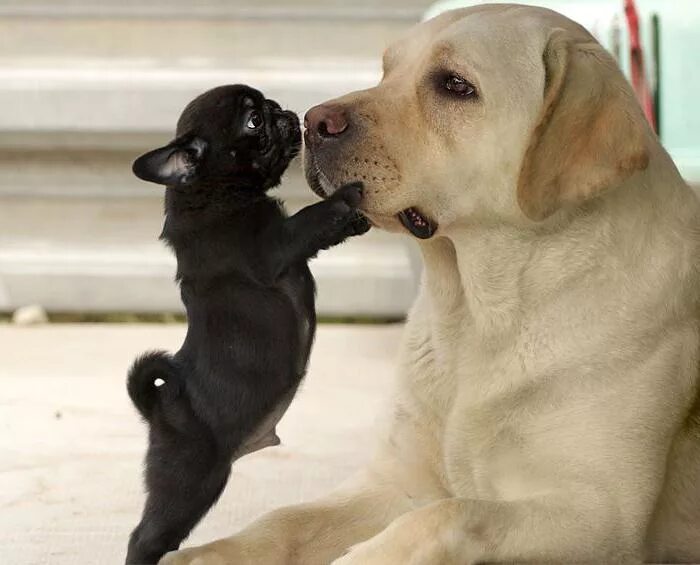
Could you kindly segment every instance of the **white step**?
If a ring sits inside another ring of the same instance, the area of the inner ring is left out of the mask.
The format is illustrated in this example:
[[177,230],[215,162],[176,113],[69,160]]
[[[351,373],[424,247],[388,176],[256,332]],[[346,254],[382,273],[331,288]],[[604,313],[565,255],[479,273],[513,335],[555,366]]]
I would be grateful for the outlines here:
[[[0,310],[11,310],[22,304],[40,304],[51,311],[66,312],[82,311],[93,312],[182,312],[182,305],[174,282],[175,262],[169,250],[155,245],[103,247],[92,249],[82,246],[72,248],[34,242],[31,247],[12,246],[0,248]],[[409,257],[406,252],[397,255],[396,250],[402,248],[369,234],[366,239],[348,242],[314,260],[311,265],[318,286],[317,309],[324,316],[378,317],[396,319],[404,314],[414,295]]]
[[[129,173],[133,151],[25,151],[13,152],[15,158],[0,158],[0,278],[0,310],[11,310],[22,305],[38,303],[52,311],[113,311],[166,312],[181,311],[181,305],[173,280],[175,268],[173,257],[157,239],[162,225],[162,188],[139,181]],[[364,236],[323,254],[313,262],[312,267],[318,283],[318,310],[324,316],[373,316],[397,318],[404,314],[414,295],[415,283],[411,254],[404,238],[373,230]],[[295,160],[277,194],[284,199],[291,211],[316,200],[304,182],[299,162]]]
[[[181,304],[173,281],[174,263],[171,254],[156,240],[162,223],[162,190],[136,180],[129,171],[132,160],[141,152],[170,140],[179,113],[189,100],[208,88],[225,83],[250,83],[298,113],[321,101],[377,82],[382,50],[411,26],[430,2],[423,0],[358,1],[351,4],[340,0],[261,1],[107,0],[5,0],[0,7],[0,158],[0,311],[37,302],[54,311],[181,311]],[[375,232],[321,255],[312,265],[318,284],[318,304],[320,315],[400,317],[404,314],[416,290],[415,255],[406,238]],[[314,201],[297,163],[293,164],[279,194],[293,210]]]
[[41,146],[48,133],[63,132],[65,141],[70,144],[72,135],[78,138],[90,134],[103,134],[107,136],[103,145],[109,146],[110,135],[155,133],[171,136],[177,118],[187,103],[201,92],[220,84],[241,83],[253,85],[285,107],[301,113],[313,105],[355,89],[368,87],[376,83],[381,74],[378,61],[360,59],[314,62],[306,62],[296,59],[258,62],[257,66],[215,67],[210,65],[172,66],[166,67],[147,59],[118,62],[105,60],[62,62],[60,66],[49,60],[34,62],[33,66],[12,66],[0,64],[0,107],[13,110],[0,113],[0,145],[15,145],[14,133],[24,133],[24,139],[32,139],[28,134],[33,133],[34,145]]
[[4,0],[0,7],[0,16],[55,18],[88,18],[92,17],[178,19],[192,20],[199,18],[210,19],[265,20],[276,19],[300,21],[327,20],[400,20],[417,21],[432,2],[424,0],[355,0],[351,3],[344,0],[200,0],[194,2],[187,0],[107,0]]

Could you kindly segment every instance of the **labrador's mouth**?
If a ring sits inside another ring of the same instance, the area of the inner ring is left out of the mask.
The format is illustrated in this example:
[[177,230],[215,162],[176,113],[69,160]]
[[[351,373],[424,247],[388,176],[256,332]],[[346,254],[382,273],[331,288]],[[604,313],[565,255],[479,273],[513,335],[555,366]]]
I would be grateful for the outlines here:
[[407,230],[416,237],[420,239],[428,239],[433,236],[436,231],[438,226],[434,221],[423,214],[415,208],[411,207],[405,209],[398,214],[398,219]]
[[[438,229],[438,224],[414,207],[409,207],[398,213],[397,217],[401,223],[411,234],[420,239],[428,239],[432,237]],[[307,152],[306,161],[306,175],[308,183],[313,192],[322,198],[328,198],[335,190],[335,186],[317,164],[312,153]]]
[[324,199],[328,198],[335,191],[335,187],[325,174],[315,162],[312,157],[309,157],[309,162],[307,170],[307,180],[310,187],[314,193]]

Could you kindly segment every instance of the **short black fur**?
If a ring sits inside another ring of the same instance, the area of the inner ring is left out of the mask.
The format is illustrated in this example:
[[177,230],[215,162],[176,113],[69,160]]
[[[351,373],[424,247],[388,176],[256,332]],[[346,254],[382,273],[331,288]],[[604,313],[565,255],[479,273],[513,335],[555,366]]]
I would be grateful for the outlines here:
[[265,193],[277,184],[300,145],[298,118],[248,86],[233,85],[216,88],[196,98],[184,111],[177,126],[177,137],[171,144],[143,155],[134,164],[134,174],[145,180],[167,185],[164,228],[161,236],[174,250],[177,260],[177,276],[189,323],[185,340],[178,353],[152,352],[137,358],[128,375],[128,392],[134,404],[149,425],[149,444],[145,462],[145,481],[148,494],[141,521],[131,535],[126,563],[156,563],[167,552],[175,549],[217,500],[228,481],[231,463],[242,455],[279,442],[274,427],[291,401],[305,373],[315,330],[314,282],[306,262],[320,251],[368,230],[370,226],[357,209],[363,194],[360,183],[341,187],[334,195],[287,218],[281,203]]

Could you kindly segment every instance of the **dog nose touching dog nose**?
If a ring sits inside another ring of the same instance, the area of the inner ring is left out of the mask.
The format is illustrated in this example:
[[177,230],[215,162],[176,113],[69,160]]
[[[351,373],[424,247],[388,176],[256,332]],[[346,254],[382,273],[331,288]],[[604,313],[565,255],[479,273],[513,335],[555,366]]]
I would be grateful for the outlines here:
[[349,124],[345,114],[340,108],[321,104],[311,108],[306,114],[304,120],[304,125],[308,138],[312,141],[317,141],[338,136],[347,130]]

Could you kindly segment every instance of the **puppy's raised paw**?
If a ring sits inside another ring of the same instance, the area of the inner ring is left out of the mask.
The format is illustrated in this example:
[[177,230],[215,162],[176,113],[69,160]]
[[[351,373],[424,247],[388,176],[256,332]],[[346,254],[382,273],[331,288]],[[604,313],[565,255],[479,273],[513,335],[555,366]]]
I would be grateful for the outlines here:
[[360,212],[356,212],[355,218],[349,223],[348,230],[350,236],[358,236],[363,234],[370,230],[371,224],[367,218]]
[[364,187],[362,182],[354,182],[341,186],[331,197],[331,199],[343,202],[353,209],[357,208],[360,204],[363,196]]

